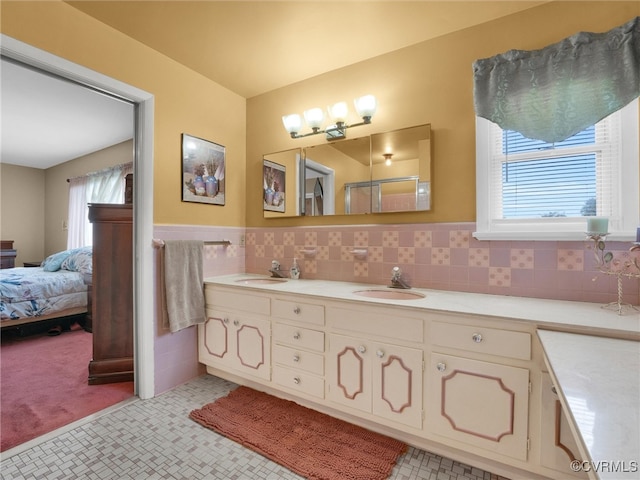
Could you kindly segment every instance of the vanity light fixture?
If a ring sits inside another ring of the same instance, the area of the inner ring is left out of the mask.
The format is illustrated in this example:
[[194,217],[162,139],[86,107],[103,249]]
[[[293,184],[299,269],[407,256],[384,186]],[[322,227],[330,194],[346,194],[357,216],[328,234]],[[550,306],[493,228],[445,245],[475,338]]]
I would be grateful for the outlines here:
[[327,108],[328,114],[334,123],[322,130],[322,125],[324,121],[324,113],[322,109],[317,107],[304,111],[304,119],[308,127],[312,129],[311,133],[299,134],[303,124],[302,117],[298,114],[292,114],[281,117],[285,128],[292,138],[300,138],[322,133],[325,133],[327,140],[334,140],[346,138],[346,129],[352,127],[369,124],[377,108],[377,101],[373,95],[365,95],[354,100],[354,103],[357,114],[362,118],[362,122],[349,125],[346,122],[348,114],[348,107],[346,102],[339,102],[332,105]]
[[391,153],[385,153],[384,152],[383,157],[385,160],[385,164],[386,166],[390,166],[392,163],[391,159],[392,159],[393,154]]

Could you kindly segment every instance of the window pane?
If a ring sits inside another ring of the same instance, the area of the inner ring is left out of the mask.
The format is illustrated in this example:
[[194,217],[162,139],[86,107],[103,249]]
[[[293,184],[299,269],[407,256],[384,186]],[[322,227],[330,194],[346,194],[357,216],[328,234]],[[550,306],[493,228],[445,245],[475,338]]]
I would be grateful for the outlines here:
[[504,131],[502,143],[502,153],[506,155],[518,153],[533,152],[544,150],[568,148],[577,146],[590,145],[595,145],[595,126],[591,126],[561,142],[553,143],[549,143],[539,140],[535,140],[524,137],[521,133],[513,131]]
[[576,217],[586,215],[595,215],[596,183],[596,157],[595,153],[503,163],[502,178],[503,189],[502,194],[503,218]]

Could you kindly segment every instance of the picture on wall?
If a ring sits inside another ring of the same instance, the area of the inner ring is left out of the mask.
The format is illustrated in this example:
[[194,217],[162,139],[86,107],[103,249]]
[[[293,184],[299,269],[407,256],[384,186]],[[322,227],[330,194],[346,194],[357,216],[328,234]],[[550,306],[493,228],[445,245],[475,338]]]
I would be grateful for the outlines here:
[[220,205],[225,205],[225,165],[226,155],[224,146],[183,133],[182,138],[182,201]]
[[264,159],[263,168],[263,200],[264,210],[279,212],[285,212],[285,181],[286,167]]

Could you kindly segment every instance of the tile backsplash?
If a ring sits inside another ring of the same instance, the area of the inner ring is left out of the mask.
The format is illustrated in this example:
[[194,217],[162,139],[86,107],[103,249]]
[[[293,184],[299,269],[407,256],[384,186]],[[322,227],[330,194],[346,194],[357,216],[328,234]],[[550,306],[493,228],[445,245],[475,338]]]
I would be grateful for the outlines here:
[[[480,241],[473,238],[474,223],[450,224],[417,224],[263,228],[250,228],[246,229],[245,272],[267,274],[273,259],[277,259],[285,270],[298,258],[303,278],[349,281],[385,285],[389,283],[392,267],[399,266],[412,286],[445,290],[604,303],[617,301],[617,277],[597,272],[592,242],[586,241],[565,242],[545,241]],[[622,285],[625,302],[638,306],[640,295],[639,279],[623,278]],[[608,242],[606,248],[617,258],[626,259],[633,255],[640,257],[640,251],[629,253],[629,242]]]

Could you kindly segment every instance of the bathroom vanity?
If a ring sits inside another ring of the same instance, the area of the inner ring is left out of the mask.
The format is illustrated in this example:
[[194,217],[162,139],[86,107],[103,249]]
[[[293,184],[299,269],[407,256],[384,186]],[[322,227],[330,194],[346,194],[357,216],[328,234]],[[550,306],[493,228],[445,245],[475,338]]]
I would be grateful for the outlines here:
[[[590,460],[588,450],[576,429],[561,385],[556,385],[537,331],[581,333],[615,339],[640,340],[640,315],[619,316],[594,304],[414,289],[396,290],[360,284],[315,280],[278,280],[256,275],[239,274],[205,279],[206,323],[199,326],[199,361],[207,366],[208,373],[261,390],[408,442],[412,445],[513,479],[518,478],[588,478],[584,472],[574,473],[570,467],[571,460]],[[602,478],[592,471],[591,478]]]

